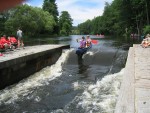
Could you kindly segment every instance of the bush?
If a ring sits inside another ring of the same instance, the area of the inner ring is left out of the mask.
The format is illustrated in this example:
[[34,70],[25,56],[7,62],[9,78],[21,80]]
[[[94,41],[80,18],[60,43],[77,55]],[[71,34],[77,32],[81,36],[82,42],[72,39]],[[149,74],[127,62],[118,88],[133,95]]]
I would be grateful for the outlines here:
[[150,25],[148,25],[143,28],[143,32],[145,35],[150,33]]

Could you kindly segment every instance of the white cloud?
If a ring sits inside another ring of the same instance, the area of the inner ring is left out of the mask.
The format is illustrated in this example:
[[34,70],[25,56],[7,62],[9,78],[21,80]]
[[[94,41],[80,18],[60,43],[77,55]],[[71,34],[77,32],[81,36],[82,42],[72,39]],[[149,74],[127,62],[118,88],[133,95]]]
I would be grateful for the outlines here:
[[[68,12],[71,16],[71,17],[73,20],[73,25],[75,26],[83,22],[84,22],[89,19],[93,19],[94,17],[102,15],[104,8],[105,2],[109,2],[110,3],[114,0],[83,0],[85,1],[81,0],[56,0],[56,3],[58,8],[59,14],[62,11],[68,11]],[[29,5],[38,7],[42,7],[43,1],[44,0],[28,0],[24,3],[30,4]]]
[[37,7],[38,7],[42,8],[43,2],[43,0],[25,0],[25,2],[24,3],[30,6]]
[[[89,3],[89,7],[87,7],[88,3],[87,5],[86,0],[85,2],[84,0],[85,4],[80,5],[75,3],[79,2],[78,3],[82,1],[80,0],[56,0],[57,6],[58,6],[58,10],[59,12],[64,11],[68,11],[71,16],[71,17],[74,21],[73,20],[73,25],[75,25],[75,26],[89,19],[93,19],[94,17],[102,15],[104,8],[105,2],[107,2],[111,3],[113,1],[111,0],[88,0],[87,2],[90,2],[96,4],[95,6],[91,6],[91,8]],[[83,1],[81,2],[83,3]]]

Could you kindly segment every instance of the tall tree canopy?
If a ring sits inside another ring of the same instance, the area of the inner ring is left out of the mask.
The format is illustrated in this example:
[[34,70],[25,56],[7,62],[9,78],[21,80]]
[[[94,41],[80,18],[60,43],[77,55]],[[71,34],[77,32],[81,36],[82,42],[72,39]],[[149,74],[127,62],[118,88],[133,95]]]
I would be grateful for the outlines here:
[[47,11],[52,15],[53,15],[56,22],[57,24],[58,20],[58,14],[59,16],[57,5],[55,2],[57,0],[44,0],[43,6],[43,10]]
[[51,15],[53,16],[56,23],[56,25],[54,27],[53,33],[56,34],[60,33],[59,32],[59,28],[58,25],[59,27],[58,22],[58,17],[59,15],[57,5],[55,2],[57,0],[44,0],[43,7],[43,8],[44,11],[48,11],[50,14]]
[[72,21],[73,21],[70,15],[67,11],[62,11],[60,17],[59,18],[59,22],[60,34],[63,35],[69,35],[71,33],[72,27]]
[[0,35],[1,35],[5,34],[5,22],[8,20],[9,16],[9,12],[7,11],[3,11],[5,12],[0,13]]

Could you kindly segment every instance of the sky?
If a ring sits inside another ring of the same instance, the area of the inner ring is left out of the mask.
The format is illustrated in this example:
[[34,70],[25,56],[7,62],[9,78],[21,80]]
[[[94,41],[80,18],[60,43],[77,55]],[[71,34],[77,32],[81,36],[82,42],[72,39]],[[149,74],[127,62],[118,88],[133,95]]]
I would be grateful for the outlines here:
[[[68,12],[73,20],[73,26],[77,26],[79,24],[84,22],[89,19],[91,20],[92,19],[95,17],[100,16],[102,15],[104,10],[105,2],[111,3],[114,0],[56,0],[56,3],[58,8],[59,16],[61,13],[61,11],[68,11]],[[44,0],[27,0],[25,3],[32,6],[38,7],[42,7],[43,1]]]

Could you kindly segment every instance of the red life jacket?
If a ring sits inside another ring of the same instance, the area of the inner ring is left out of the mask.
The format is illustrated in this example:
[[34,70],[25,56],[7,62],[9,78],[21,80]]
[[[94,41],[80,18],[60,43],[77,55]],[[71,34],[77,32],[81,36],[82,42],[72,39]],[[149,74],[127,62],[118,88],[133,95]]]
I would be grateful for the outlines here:
[[10,37],[10,42],[13,43],[17,43],[17,41],[15,37]]
[[88,48],[91,44],[91,39],[87,39],[86,44],[86,45]]
[[5,37],[1,37],[0,42],[1,40],[1,44],[3,44],[7,43],[7,41]]
[[0,40],[0,49],[4,49],[5,47],[4,48],[5,41],[6,43],[5,37],[1,37]]
[[0,40],[0,49],[4,49],[4,46],[1,42]]
[[1,37],[0,41],[2,45],[6,44],[10,45],[10,42],[8,40],[7,41],[5,37]]

